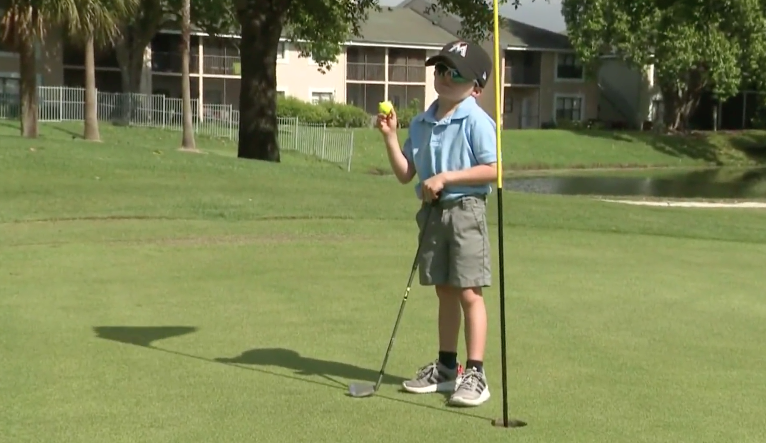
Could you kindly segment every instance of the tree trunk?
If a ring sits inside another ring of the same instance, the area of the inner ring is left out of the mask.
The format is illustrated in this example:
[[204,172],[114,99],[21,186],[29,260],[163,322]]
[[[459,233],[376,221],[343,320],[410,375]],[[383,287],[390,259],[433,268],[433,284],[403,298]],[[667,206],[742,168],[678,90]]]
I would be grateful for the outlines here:
[[28,138],[38,138],[38,96],[37,73],[35,49],[35,40],[34,36],[22,33],[19,37],[20,92],[21,110],[21,136]]
[[123,28],[121,36],[117,40],[114,45],[117,60],[120,67],[122,91],[123,95],[120,108],[120,119],[122,124],[129,124],[136,108],[134,94],[141,94],[141,82],[144,63],[144,53],[146,48],[150,43],[162,21],[161,11],[142,11],[143,16],[137,19],[137,23]]
[[190,45],[191,37],[190,4],[191,0],[184,0],[182,12],[182,41],[181,45],[182,63],[182,96],[183,118],[182,143],[182,149],[195,150],[194,128],[191,101],[190,68]]
[[88,36],[85,48],[85,100],[84,107],[84,139],[91,141],[100,141],[100,137],[97,110],[97,94],[95,74],[95,49],[93,34]]
[[289,2],[281,0],[261,0],[257,2],[237,1],[237,14],[242,33],[240,51],[248,56],[242,58],[241,75],[239,134],[238,148],[238,157],[276,162],[280,162],[276,108],[276,73],[277,51],[282,29],[283,17]]

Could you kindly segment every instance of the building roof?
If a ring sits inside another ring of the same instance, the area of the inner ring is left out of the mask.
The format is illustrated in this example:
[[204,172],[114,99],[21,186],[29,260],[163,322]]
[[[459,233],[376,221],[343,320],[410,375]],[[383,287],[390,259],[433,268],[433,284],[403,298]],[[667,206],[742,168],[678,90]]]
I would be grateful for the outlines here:
[[[360,27],[360,36],[352,37],[350,43],[362,43],[382,45],[427,46],[441,47],[446,43],[459,37],[459,32],[462,26],[460,17],[440,11],[426,11],[434,3],[430,0],[406,0],[399,5],[392,7],[382,7],[380,11],[370,11],[368,19]],[[568,51],[572,49],[568,36],[563,33],[554,32],[517,21],[503,16],[501,20],[500,43],[503,48],[521,48]]]
[[435,25],[412,9],[397,7],[383,7],[381,11],[371,11],[367,20],[360,27],[360,37],[353,37],[351,41],[357,43],[396,44],[407,45],[419,45],[440,47],[456,37],[441,26]]
[[[511,47],[558,50],[571,50],[572,47],[567,36],[565,35],[530,25],[501,16],[500,33],[500,42],[502,47]],[[395,8],[408,9],[414,11],[430,22],[444,29],[456,38],[462,26],[460,18],[451,14],[447,14],[442,11],[427,11],[434,3],[429,0],[407,0]]]

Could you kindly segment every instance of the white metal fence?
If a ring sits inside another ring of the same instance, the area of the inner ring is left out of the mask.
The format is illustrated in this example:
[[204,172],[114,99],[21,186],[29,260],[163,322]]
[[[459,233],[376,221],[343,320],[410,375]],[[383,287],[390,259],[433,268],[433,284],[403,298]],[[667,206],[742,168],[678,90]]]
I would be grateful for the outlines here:
[[[150,127],[182,131],[182,99],[156,95],[97,92],[97,112],[99,121],[131,126]],[[343,128],[330,128],[325,125],[301,122],[296,118],[278,118],[278,136],[281,149],[297,152],[339,165],[350,171],[354,142],[354,131]],[[57,87],[39,87],[39,120],[45,122],[80,121],[84,119],[85,90],[81,88]],[[230,105],[214,104],[200,104],[194,98],[191,103],[195,134],[210,137],[237,140],[239,133],[239,112]],[[20,107],[18,94],[0,94],[0,119],[18,119]]]

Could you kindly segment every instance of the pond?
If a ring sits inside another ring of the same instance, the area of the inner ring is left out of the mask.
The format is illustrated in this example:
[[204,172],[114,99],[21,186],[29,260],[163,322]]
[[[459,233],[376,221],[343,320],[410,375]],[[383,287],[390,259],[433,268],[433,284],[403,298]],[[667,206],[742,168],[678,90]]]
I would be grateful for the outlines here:
[[750,169],[738,169],[719,168],[672,173],[664,172],[581,174],[548,175],[544,176],[519,176],[505,179],[506,189],[521,192],[547,194],[650,197],[689,199],[733,199],[766,198],[766,168]]

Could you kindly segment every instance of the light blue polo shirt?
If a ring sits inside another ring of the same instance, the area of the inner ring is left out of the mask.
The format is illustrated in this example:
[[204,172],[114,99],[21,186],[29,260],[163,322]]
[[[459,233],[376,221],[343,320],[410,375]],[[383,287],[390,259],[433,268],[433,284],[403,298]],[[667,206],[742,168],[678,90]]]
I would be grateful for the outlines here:
[[[415,166],[419,180],[415,187],[417,198],[422,199],[422,182],[427,179],[442,172],[467,169],[482,164],[497,163],[496,140],[496,124],[492,119],[477,103],[475,97],[467,97],[451,115],[437,122],[435,115],[438,105],[435,100],[425,112],[416,116],[410,124],[409,135],[403,147],[404,156]],[[491,184],[467,186],[447,186],[442,192],[439,200],[448,201],[468,195],[485,195],[491,193]]]

